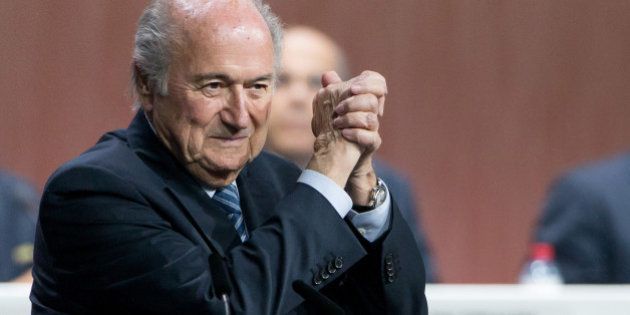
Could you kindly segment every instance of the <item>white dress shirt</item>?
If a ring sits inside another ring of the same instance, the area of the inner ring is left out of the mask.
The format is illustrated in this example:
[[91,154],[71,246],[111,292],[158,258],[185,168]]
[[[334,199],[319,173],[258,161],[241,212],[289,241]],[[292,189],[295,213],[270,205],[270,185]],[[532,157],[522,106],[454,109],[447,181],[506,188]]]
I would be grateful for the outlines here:
[[345,190],[338,185],[330,178],[316,171],[305,169],[297,181],[312,187],[323,195],[335,209],[342,218],[348,216],[351,222],[367,241],[372,242],[379,238],[388,229],[390,217],[391,201],[388,190],[387,191],[385,201],[379,206],[372,210],[360,213],[352,209],[352,200]]

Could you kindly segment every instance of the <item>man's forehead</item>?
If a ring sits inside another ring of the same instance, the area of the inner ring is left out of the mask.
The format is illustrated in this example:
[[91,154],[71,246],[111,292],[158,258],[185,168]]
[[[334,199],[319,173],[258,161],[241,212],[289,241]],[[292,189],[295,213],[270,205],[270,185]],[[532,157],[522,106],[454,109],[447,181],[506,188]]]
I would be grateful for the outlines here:
[[258,11],[251,1],[247,0],[176,0],[172,8],[173,22],[179,24],[187,37],[196,37],[201,32],[220,38],[245,36],[253,40],[261,40],[270,39],[271,35],[267,25]]
[[273,51],[271,35],[266,27],[250,23],[238,24],[234,23],[216,24],[209,25],[202,23],[198,23],[189,25],[181,30],[181,52],[189,54],[195,51],[212,51],[212,55],[221,55],[238,53],[243,54],[263,54],[268,51],[273,56]]

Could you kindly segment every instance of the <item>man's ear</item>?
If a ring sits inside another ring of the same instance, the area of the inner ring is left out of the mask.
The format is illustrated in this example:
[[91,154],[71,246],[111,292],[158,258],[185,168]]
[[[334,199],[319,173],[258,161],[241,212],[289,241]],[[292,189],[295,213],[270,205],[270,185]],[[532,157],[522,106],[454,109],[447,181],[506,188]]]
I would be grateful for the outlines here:
[[148,81],[146,77],[138,65],[134,63],[134,68],[136,84],[136,92],[138,96],[138,99],[142,108],[146,112],[150,112],[153,108],[153,94],[149,88]]

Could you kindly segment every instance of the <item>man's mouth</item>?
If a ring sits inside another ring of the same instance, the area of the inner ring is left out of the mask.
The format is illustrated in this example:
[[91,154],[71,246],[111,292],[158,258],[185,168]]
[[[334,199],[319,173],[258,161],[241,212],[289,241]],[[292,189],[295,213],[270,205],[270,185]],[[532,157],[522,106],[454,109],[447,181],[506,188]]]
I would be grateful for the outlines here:
[[234,145],[235,146],[240,145],[249,138],[247,137],[249,136],[237,135],[239,136],[236,135],[232,136],[211,136],[211,138],[217,140],[226,145],[230,146]]

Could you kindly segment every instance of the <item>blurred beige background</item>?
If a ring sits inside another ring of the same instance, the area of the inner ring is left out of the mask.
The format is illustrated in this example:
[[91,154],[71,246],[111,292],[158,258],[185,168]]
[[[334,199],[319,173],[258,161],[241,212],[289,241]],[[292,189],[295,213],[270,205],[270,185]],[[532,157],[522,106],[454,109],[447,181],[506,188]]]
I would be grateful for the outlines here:
[[[411,178],[421,199],[423,224],[432,244],[443,282],[514,282],[526,253],[527,242],[550,180],[569,168],[585,162],[630,149],[630,1],[443,0],[425,1],[399,0],[382,1],[370,0],[275,0],[269,2],[287,24],[308,24],[326,31],[346,48],[354,74],[365,68],[379,71],[388,78],[389,94],[382,130],[385,140],[381,155]],[[111,0],[21,1],[0,0],[0,166],[27,177],[41,188],[49,174],[61,164],[89,147],[106,130],[126,127],[132,115],[128,90],[129,64],[135,24],[146,1]]]

